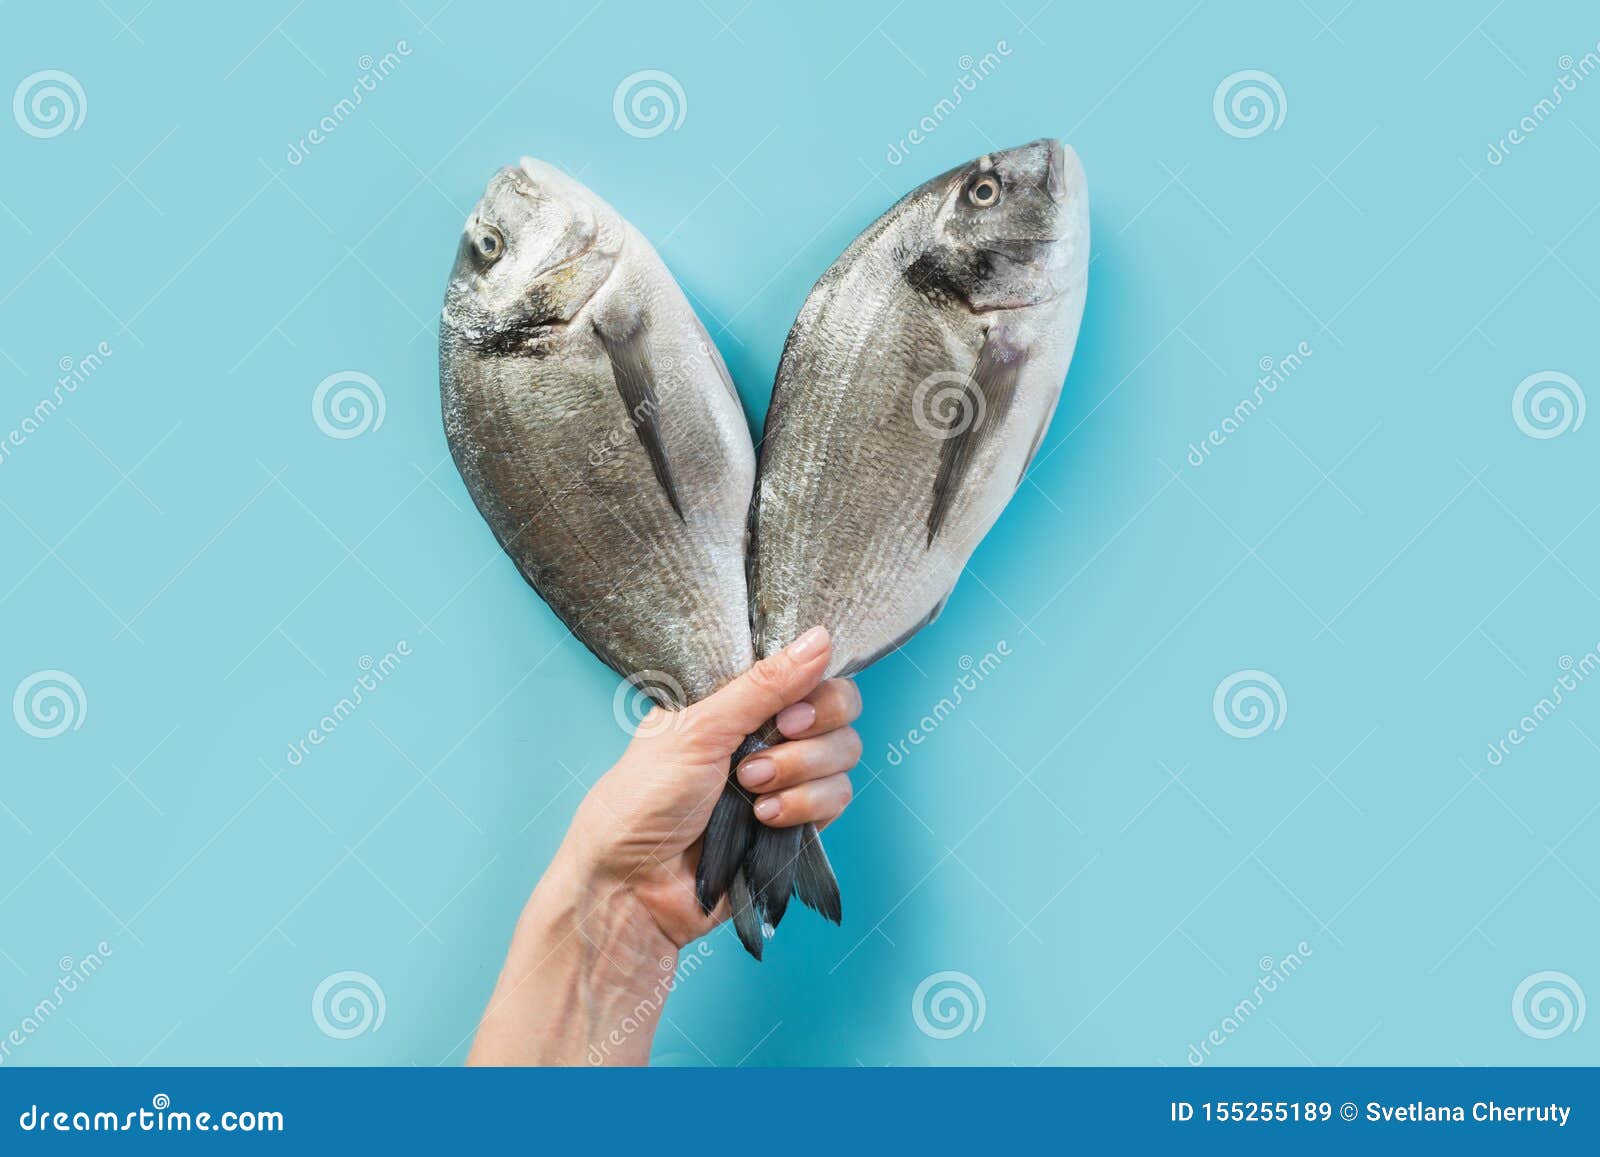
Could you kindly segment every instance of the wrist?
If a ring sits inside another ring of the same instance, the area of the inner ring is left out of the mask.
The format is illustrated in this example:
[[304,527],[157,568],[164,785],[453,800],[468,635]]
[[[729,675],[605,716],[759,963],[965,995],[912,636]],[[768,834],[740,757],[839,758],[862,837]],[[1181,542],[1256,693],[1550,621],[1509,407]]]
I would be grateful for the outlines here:
[[661,971],[674,968],[679,947],[662,930],[635,892],[633,879],[617,871],[574,830],[562,844],[528,902],[524,914],[544,941],[553,938],[570,945],[587,944],[607,966],[594,969],[596,979],[633,991],[656,982]]
[[509,953],[470,1060],[479,1063],[596,1065],[645,1064],[677,962],[677,948],[635,897],[625,880],[615,879],[575,829],[558,852],[521,914]]
[[[654,845],[644,838],[617,838],[620,825],[612,813],[589,797],[580,806],[546,877],[558,874],[567,882],[567,893],[579,897],[584,911],[605,916],[617,924],[617,931],[655,950],[652,955],[675,955],[689,938],[681,930],[660,921],[663,893],[678,894],[684,886],[657,857]],[[536,891],[533,901],[544,902]]]

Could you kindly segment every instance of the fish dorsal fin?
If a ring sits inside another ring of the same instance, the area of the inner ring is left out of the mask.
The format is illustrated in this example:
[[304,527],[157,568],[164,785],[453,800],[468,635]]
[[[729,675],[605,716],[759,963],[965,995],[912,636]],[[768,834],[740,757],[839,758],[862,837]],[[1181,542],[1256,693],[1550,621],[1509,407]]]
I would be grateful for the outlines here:
[[941,528],[978,452],[992,429],[1002,425],[1013,398],[1017,381],[1027,356],[1025,350],[1011,342],[1004,326],[994,324],[988,331],[970,375],[964,385],[966,394],[944,434],[939,466],[933,488],[933,498],[927,521],[927,545],[931,547]]
[[676,489],[662,434],[660,408],[654,376],[645,342],[648,324],[642,312],[634,311],[622,323],[614,325],[597,320],[594,327],[610,362],[616,386],[633,429],[650,460],[654,472],[674,512],[683,520],[684,515]]

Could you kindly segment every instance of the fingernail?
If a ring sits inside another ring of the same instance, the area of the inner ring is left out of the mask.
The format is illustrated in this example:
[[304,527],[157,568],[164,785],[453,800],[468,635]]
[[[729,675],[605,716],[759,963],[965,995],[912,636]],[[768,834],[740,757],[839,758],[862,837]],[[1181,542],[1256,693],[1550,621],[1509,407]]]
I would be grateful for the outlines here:
[[780,802],[774,795],[758,800],[754,807],[754,812],[757,818],[765,822],[776,818],[780,809]]
[[814,656],[819,653],[828,640],[828,633],[825,627],[817,626],[805,632],[788,647],[788,653],[794,660],[803,660]]
[[746,787],[757,788],[773,780],[776,773],[775,763],[769,758],[757,758],[747,762],[738,769],[738,780]]
[[792,738],[802,733],[812,726],[816,719],[817,714],[815,709],[811,704],[802,702],[794,704],[780,711],[775,718],[775,722],[780,732]]

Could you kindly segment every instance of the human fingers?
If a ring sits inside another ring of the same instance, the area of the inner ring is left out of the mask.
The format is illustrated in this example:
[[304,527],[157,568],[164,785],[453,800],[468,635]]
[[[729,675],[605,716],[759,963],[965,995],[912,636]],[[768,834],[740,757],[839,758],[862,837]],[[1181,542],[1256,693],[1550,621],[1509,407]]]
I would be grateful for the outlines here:
[[823,826],[837,818],[851,802],[853,790],[847,773],[841,772],[759,798],[755,805],[755,816],[769,827],[781,828],[797,826],[808,822]]
[[737,777],[741,785],[750,792],[766,794],[780,791],[848,770],[860,759],[862,743],[858,734],[852,727],[842,727],[819,736],[777,744],[750,755],[737,769]]
[[845,678],[834,678],[823,682],[804,699],[785,708],[776,715],[775,722],[778,730],[789,739],[798,739],[823,734],[854,722],[861,715],[862,703],[860,693],[853,681]]
[[819,626],[807,631],[779,653],[762,660],[714,694],[686,709],[683,722],[687,727],[733,747],[783,709],[807,696],[818,685],[832,649],[827,629]]

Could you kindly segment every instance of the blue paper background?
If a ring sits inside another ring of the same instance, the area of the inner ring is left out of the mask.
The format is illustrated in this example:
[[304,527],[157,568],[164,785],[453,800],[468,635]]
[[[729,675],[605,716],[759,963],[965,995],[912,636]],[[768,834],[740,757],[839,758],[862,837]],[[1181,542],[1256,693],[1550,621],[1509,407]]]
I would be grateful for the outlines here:
[[[743,4],[372,2],[231,9],[110,1],[5,8],[0,97],[41,69],[71,73],[87,107],[76,129],[0,116],[0,440],[103,341],[112,353],[0,462],[0,692],[57,669],[83,688],[76,728],[43,740],[0,712],[0,1036],[18,1029],[5,1063],[459,1063],[518,911],[581,794],[624,745],[610,711],[615,679],[569,637],[498,552],[449,463],[436,407],[436,311],[461,222],[493,168],[528,152],[569,167],[650,235],[697,304],[759,419],[787,327],[815,278],[861,228],[915,182],[990,148],[1060,134],[1080,151],[1092,185],[1095,260],[1082,338],[1046,449],[937,624],[862,680],[867,707],[856,805],[828,841],[847,896],[844,929],[795,913],[759,968],[723,932],[668,1006],[657,1059],[692,1064],[1183,1063],[1214,1028],[1216,1064],[1597,1063],[1600,1037],[1579,1028],[1581,990],[1600,991],[1600,680],[1582,683],[1495,766],[1487,750],[1600,645],[1600,546],[1593,422],[1531,438],[1512,415],[1517,384],[1545,370],[1594,386],[1599,267],[1600,79],[1581,71],[1600,34],[1587,5],[1180,4]],[[348,440],[324,436],[311,412],[317,383],[346,369],[370,375],[386,401],[382,424]],[[682,124],[641,139],[613,117],[618,83],[645,68],[668,72],[682,89]],[[346,1040],[321,1032],[311,1006],[319,983],[349,970],[383,991],[385,1019]],[[1218,684],[1247,669],[1278,680],[1280,726],[1241,740],[1213,715]],[[1212,98],[1226,76],[1252,68],[1273,76],[1283,121],[1253,136],[1225,132]],[[983,1020],[946,1039],[919,1029],[914,994],[941,971],[983,994]],[[402,639],[410,650],[377,691],[297,767],[287,749]],[[1186,459],[1276,360],[1307,344],[1301,366],[1197,468]],[[904,761],[887,755],[981,655],[1011,653]],[[297,164],[288,153],[387,52],[397,65]],[[1570,1005],[1513,1000],[1520,984],[1550,970]],[[103,966],[57,1003],[57,976],[94,952]],[[938,107],[988,53],[995,63],[950,111]],[[1263,996],[1257,978],[1293,952],[1300,968]],[[935,127],[896,164],[890,152],[926,116]],[[1491,164],[1490,148],[1527,116],[1534,127]]]

